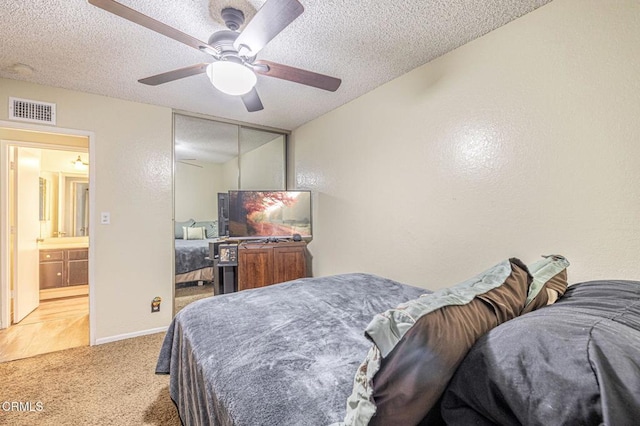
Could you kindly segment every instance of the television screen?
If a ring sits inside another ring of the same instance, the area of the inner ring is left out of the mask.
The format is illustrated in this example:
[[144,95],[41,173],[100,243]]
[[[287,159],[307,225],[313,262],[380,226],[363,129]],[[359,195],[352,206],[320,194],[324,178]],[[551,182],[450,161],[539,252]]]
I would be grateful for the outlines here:
[[297,233],[303,238],[311,236],[311,191],[229,191],[229,222],[228,229],[230,238],[288,238]]

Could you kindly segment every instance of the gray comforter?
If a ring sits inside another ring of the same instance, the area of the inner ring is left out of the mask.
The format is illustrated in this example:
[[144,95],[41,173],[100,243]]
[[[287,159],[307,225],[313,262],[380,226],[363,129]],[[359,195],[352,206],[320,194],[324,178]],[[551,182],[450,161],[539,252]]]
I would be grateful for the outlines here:
[[488,426],[497,424],[506,426],[531,425],[627,425],[640,424],[640,281],[605,280],[571,285],[565,295],[555,304],[521,316],[497,327],[478,340],[458,369],[442,399],[442,414],[447,424]]
[[209,255],[209,242],[218,241],[214,239],[194,240],[175,239],[175,273],[180,274],[207,267],[213,266],[213,261],[206,259]]
[[169,328],[159,356],[156,373],[170,375],[170,394],[177,406],[185,425],[314,425],[326,425],[343,420],[348,396],[352,390],[354,374],[371,345],[362,332],[374,315],[429,291],[368,274],[347,274],[329,277],[302,279],[268,287],[212,297],[193,303],[178,313]]

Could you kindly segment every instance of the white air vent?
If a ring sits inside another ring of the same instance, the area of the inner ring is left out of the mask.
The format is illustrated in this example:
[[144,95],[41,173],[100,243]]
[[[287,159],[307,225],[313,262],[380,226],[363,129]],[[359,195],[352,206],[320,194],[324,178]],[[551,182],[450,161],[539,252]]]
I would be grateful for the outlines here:
[[38,101],[9,97],[9,119],[30,122],[45,124],[56,124],[56,104]]

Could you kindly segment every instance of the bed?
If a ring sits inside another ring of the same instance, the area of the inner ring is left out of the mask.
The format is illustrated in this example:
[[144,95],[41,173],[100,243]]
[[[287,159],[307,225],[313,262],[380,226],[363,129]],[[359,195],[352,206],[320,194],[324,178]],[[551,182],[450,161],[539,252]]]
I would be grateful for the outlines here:
[[262,288],[221,295],[193,302],[177,314],[169,328],[160,354],[156,373],[170,373],[170,393],[185,425],[327,425],[344,418],[345,401],[351,390],[354,372],[370,346],[370,342],[363,336],[363,330],[375,314],[424,293],[424,289],[408,286],[376,276],[363,274],[348,274],[322,278],[307,278]]
[[[158,358],[156,374],[170,374],[170,394],[185,425],[295,425],[366,424],[349,417],[353,395],[359,393],[362,383],[358,377],[372,350],[371,325],[381,312],[411,313],[411,309],[393,311],[394,307],[439,294],[369,274],[347,274],[328,277],[302,279],[268,287],[208,298],[193,303],[178,313],[169,327]],[[482,333],[460,361],[452,364],[452,379],[447,375],[444,390],[436,395],[437,402],[428,408],[419,422],[394,424],[500,424],[507,425],[586,424],[627,424],[640,414],[640,283],[632,281],[599,281],[572,285],[555,304],[493,324],[489,333]],[[369,385],[390,372],[388,359],[411,348],[411,332],[416,326],[405,329],[395,329],[398,345],[385,355],[376,377],[370,370]],[[499,303],[474,297],[479,306],[501,315]],[[426,351],[414,351],[411,364],[420,363]],[[385,424],[375,414],[370,424]]]
[[193,218],[186,221],[176,221],[174,225],[175,229],[175,284],[203,281],[214,281],[213,261],[209,259],[209,243],[217,240],[218,233],[216,220],[202,221],[195,221]]
[[217,240],[215,239],[199,239],[193,240],[175,239],[175,280],[176,284],[197,281],[214,281],[213,261],[209,259],[209,243]]

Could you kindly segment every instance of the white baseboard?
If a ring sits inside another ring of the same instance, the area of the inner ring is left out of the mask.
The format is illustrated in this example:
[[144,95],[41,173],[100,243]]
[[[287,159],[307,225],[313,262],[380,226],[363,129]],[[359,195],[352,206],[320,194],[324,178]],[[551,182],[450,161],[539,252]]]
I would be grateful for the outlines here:
[[161,327],[153,329],[144,330],[135,332],[122,334],[103,338],[96,339],[95,345],[98,345],[136,337],[163,332],[167,332],[168,326],[164,326],[166,327]]

